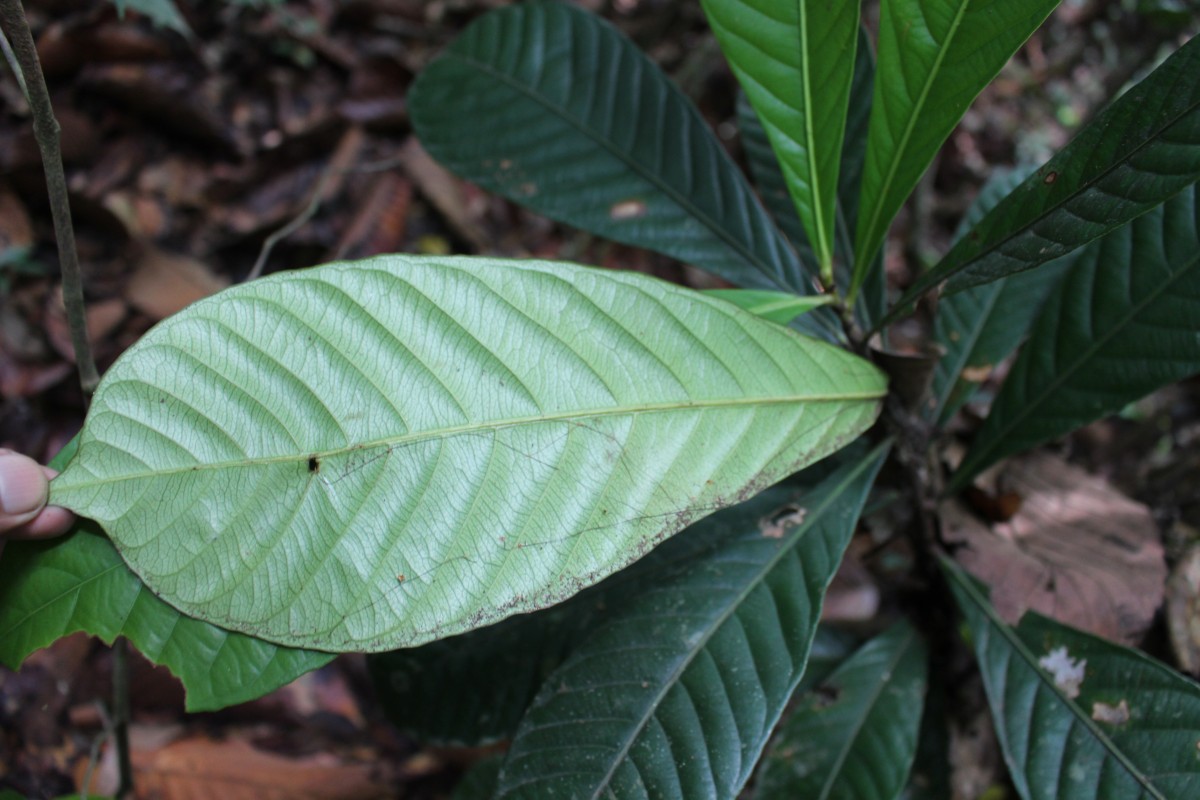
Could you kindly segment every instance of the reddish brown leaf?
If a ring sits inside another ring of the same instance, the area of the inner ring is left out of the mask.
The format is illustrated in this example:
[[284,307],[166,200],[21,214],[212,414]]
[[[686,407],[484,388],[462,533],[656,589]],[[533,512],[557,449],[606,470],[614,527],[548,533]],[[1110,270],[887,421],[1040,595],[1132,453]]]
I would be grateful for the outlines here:
[[125,296],[130,305],[154,319],[160,320],[203,298],[223,289],[228,285],[228,278],[214,274],[203,262],[184,256],[170,253],[151,247],[146,247],[126,287]]
[[1200,545],[1193,545],[1174,567],[1168,584],[1167,595],[1167,619],[1172,645],[1181,668],[1194,675],[1200,675]]
[[1009,462],[1003,482],[1024,499],[1020,509],[1009,521],[991,524],[981,521],[955,500],[942,505],[946,541],[963,545],[955,554],[964,567],[991,586],[991,599],[1002,617],[1013,624],[1029,609],[1121,643],[1134,644],[1141,640],[1163,599],[1166,570],[1157,528],[1148,508],[1125,497],[1104,482],[1052,455],[1038,454]]
[[[327,753],[300,758],[287,758],[256,749],[248,742],[231,740],[217,741],[198,737],[172,742],[161,747],[133,747],[134,782],[138,797],[160,800],[196,800],[216,797],[222,800],[362,800],[391,797],[395,792],[382,775],[385,770],[374,764],[348,763]],[[107,762],[92,781],[91,792],[112,792],[110,768]]]
[[407,222],[412,196],[412,184],[396,173],[390,172],[377,176],[372,183],[369,193],[335,248],[334,259],[358,259],[382,253],[397,252],[402,247],[407,229]]

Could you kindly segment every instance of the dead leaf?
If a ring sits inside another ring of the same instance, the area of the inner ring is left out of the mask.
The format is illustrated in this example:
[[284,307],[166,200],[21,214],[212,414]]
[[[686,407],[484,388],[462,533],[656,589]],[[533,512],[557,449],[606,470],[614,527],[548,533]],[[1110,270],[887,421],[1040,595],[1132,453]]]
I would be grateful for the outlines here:
[[335,249],[334,260],[356,259],[378,254],[401,251],[404,241],[412,196],[412,184],[394,171],[377,176],[373,181],[365,201],[359,207],[352,221],[346,229]]
[[33,397],[62,381],[74,372],[74,366],[66,361],[59,361],[49,364],[21,362],[9,358],[6,353],[0,353],[0,395],[6,398]]
[[[94,350],[98,350],[98,344],[112,333],[124,319],[128,309],[122,298],[110,298],[87,304],[86,310],[86,321],[88,338]],[[43,320],[48,340],[61,357],[73,363],[75,358],[74,351],[62,296],[62,289],[60,285],[49,297]]]
[[160,320],[177,312],[187,306],[228,286],[228,278],[214,274],[206,264],[186,256],[171,253],[146,245],[125,290],[125,296],[130,305],[155,320]]
[[1004,484],[1024,498],[1020,510],[1008,521],[990,525],[978,519],[956,500],[942,504],[944,535],[948,542],[963,545],[955,555],[965,568],[990,586],[992,602],[1004,620],[1014,624],[1030,608],[1057,620],[1124,644],[1136,644],[1146,631],[1163,599],[1166,573],[1162,547],[1154,520],[1146,507],[1127,498],[1101,480],[1047,453],[1009,461],[1004,478]]
[[826,593],[821,610],[821,622],[864,622],[874,618],[879,610],[881,598],[879,589],[872,575],[853,554],[849,553],[843,559]]
[[16,194],[8,186],[0,184],[0,257],[6,256],[11,251],[27,251],[33,246],[32,223],[24,205]]
[[414,137],[410,137],[403,148],[402,154],[405,171],[423,196],[440,212],[452,229],[479,250],[485,252],[490,245],[491,238],[483,228],[469,201],[462,182],[433,159]]
[[[259,750],[248,742],[235,740],[219,741],[196,737],[168,743],[164,746],[133,747],[134,784],[139,797],[161,800],[196,800],[218,796],[222,800],[362,800],[392,797],[395,791],[384,778],[384,771],[376,764],[348,763],[328,753],[292,759]],[[111,749],[92,781],[89,792],[111,792]]]
[[147,64],[90,64],[82,68],[77,84],[85,91],[113,102],[159,129],[216,149],[223,155],[238,156],[246,146],[236,140],[233,130],[221,116],[209,87],[199,82],[192,72],[172,63],[163,62]]
[[1200,675],[1200,545],[1193,545],[1175,566],[1168,582],[1166,611],[1170,639],[1181,669],[1194,675]]

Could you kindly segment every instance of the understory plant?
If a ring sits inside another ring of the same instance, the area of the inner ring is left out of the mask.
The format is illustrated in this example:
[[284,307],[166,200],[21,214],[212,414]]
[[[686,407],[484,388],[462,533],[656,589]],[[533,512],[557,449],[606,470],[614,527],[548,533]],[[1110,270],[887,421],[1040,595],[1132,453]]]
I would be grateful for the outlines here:
[[[948,796],[944,739],[955,649],[973,650],[1013,786],[1023,798],[1195,797],[1200,785],[1200,686],[1149,656],[1032,613],[1009,625],[941,539],[938,507],[987,469],[1200,371],[1200,42],[1189,40],[1103,110],[1045,165],[1001,177],[983,194],[951,249],[898,297],[889,297],[882,262],[889,226],[972,101],[1058,4],[1055,0],[882,0],[877,33],[864,31],[857,2],[704,0],[708,21],[744,92],[738,121],[756,192],[687,98],[615,27],[572,5],[536,1],[486,13],[421,74],[409,96],[414,131],[432,155],[461,176],[549,216],[604,237],[666,254],[741,287],[701,293],[639,274],[533,260],[391,256],[267,276],[207,298],[155,327],[106,372],[79,438],[62,457],[51,500],[88,518],[63,541],[9,544],[0,563],[0,658],[10,666],[73,630],[130,642],[183,680],[190,710],[211,709],[259,696],[345,652],[366,652],[383,707],[415,739],[444,744],[510,743],[465,778],[460,797],[851,797]],[[823,598],[867,505],[909,504],[914,596],[865,637],[818,627]],[[1017,353],[966,453],[951,471],[939,456],[946,428],[995,366]],[[925,356],[905,361],[889,350],[888,327],[941,287]]]

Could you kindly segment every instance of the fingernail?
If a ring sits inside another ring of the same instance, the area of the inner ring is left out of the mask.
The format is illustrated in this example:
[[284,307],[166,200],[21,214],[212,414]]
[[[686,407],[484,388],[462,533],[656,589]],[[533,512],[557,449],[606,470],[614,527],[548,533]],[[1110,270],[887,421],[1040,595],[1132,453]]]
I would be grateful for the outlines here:
[[25,456],[14,454],[2,454],[0,458],[0,511],[6,514],[17,515],[34,511],[44,503],[46,496],[46,480],[38,464]]

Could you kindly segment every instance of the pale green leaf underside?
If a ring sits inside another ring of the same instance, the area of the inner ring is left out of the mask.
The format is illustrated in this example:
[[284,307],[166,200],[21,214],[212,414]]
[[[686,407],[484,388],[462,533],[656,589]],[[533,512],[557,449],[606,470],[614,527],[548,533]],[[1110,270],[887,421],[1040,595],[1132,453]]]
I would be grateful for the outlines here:
[[765,290],[741,289],[711,289],[703,293],[729,302],[755,315],[782,325],[786,325],[799,316],[808,312],[817,307],[831,303],[834,298],[830,295],[818,295],[802,296]]
[[875,476],[886,457],[886,445],[868,454],[848,456],[839,470],[797,496],[784,485],[698,524],[687,536],[706,542],[706,551],[672,569],[660,570],[658,579],[599,626],[545,682],[518,729],[501,773],[497,797],[506,800],[567,797],[668,798],[737,798],[805,668],[825,592],[846,547]]
[[815,688],[801,696],[792,714],[783,721],[763,761],[755,797],[761,800],[783,800],[787,798],[853,798],[857,800],[893,800],[903,789],[916,753],[926,685],[926,651],[919,634],[908,622],[900,622],[862,647]]
[[840,161],[854,65],[859,11],[859,3],[832,4],[808,0],[781,3],[774,0],[704,0],[703,7],[723,51],[766,130],[785,175],[788,188],[827,285],[832,285],[833,241]]
[[861,263],[874,257],[885,237],[890,223],[941,146],[972,101],[1056,6],[1059,0],[884,0],[881,6],[878,62],[856,238],[856,262]]
[[159,595],[187,614],[278,643],[315,649],[375,651],[419,644],[559,601],[634,560],[692,520],[747,496],[839,448],[874,421],[885,386],[883,375],[859,358],[683,288],[640,275],[551,263],[449,258],[383,257],[266,278],[204,300],[155,328],[112,367],[95,397],[76,460],[52,485],[53,501],[99,520],[138,575]]
[[[1003,623],[987,601],[986,588],[948,561],[943,562],[951,588],[969,625],[1002,748],[1016,788],[1025,800],[1095,800],[1099,798],[1163,798],[1191,800],[1200,781],[1200,760],[1197,745],[1200,740],[1200,686],[1141,653],[1064,626],[1030,611],[1015,629]],[[1077,685],[1071,679],[1076,669],[1083,674]]]
[[[330,661],[331,654],[285,648],[184,616],[151,593],[127,567],[111,543],[89,521],[82,521],[70,535],[51,541],[9,541],[0,560],[0,661],[15,670],[33,652],[79,630],[111,643],[119,636],[125,636],[152,662],[166,667],[184,683],[188,711],[211,710],[257,698]],[[75,450],[74,439],[50,465],[61,470]]]

